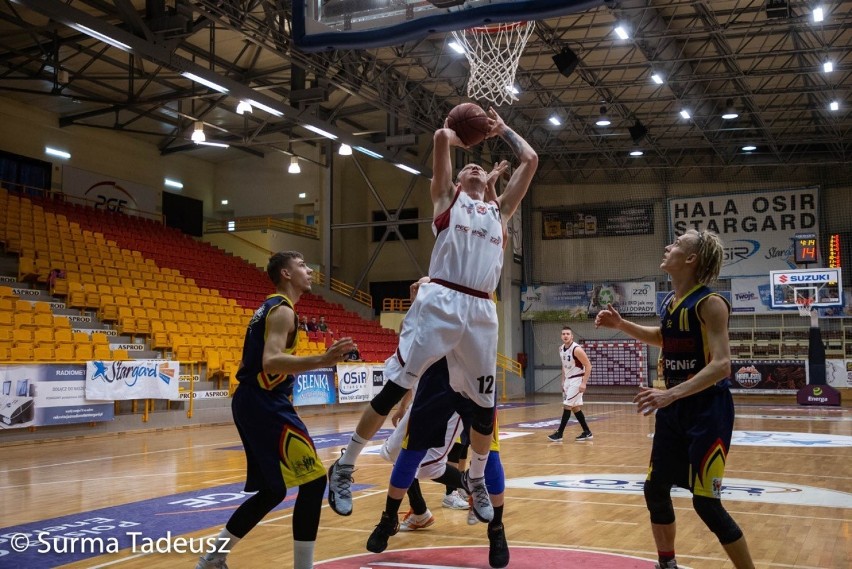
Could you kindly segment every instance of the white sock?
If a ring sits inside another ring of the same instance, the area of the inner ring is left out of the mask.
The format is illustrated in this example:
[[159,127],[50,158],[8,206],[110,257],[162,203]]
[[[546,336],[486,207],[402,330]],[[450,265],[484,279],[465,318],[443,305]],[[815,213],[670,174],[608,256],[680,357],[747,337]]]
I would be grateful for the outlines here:
[[315,541],[300,541],[294,540],[294,562],[293,569],[313,569],[313,562]]
[[469,477],[473,479],[485,477],[484,476],[485,467],[488,459],[488,453],[484,454],[479,454],[471,448],[471,455],[469,463]]
[[354,465],[358,457],[369,442],[369,440],[363,438],[356,433],[353,433],[352,437],[343,454],[339,460],[339,464],[350,465]]
[[241,538],[237,537],[230,533],[227,529],[223,528],[218,535],[212,547],[216,550],[208,552],[204,557],[208,560],[213,560],[226,557],[227,555],[240,540]]

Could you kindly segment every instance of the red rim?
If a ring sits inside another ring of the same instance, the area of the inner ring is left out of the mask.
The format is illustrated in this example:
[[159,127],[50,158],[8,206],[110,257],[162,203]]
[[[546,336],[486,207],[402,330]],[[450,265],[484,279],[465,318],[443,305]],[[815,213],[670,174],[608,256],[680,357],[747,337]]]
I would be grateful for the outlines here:
[[491,34],[498,33],[502,31],[506,31],[513,30],[527,23],[525,20],[521,22],[517,22],[496,24],[485,26],[481,26],[473,27],[467,30],[476,33],[484,33]]

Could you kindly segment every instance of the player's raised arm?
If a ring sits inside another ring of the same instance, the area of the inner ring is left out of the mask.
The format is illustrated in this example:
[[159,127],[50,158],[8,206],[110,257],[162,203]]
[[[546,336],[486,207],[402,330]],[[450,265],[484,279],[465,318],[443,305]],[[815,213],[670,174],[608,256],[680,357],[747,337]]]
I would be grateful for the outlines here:
[[512,216],[528,190],[538,166],[538,156],[529,143],[508,126],[492,107],[488,109],[489,116],[495,120],[495,125],[488,137],[500,136],[512,149],[516,156],[520,159],[520,163],[515,169],[503,193],[498,199],[502,216],[506,219]]
[[433,203],[434,215],[436,216],[446,210],[452,201],[455,189],[451,156],[451,148],[455,146],[464,147],[463,143],[452,129],[444,127],[435,132],[433,138],[433,174],[430,187],[431,196]]

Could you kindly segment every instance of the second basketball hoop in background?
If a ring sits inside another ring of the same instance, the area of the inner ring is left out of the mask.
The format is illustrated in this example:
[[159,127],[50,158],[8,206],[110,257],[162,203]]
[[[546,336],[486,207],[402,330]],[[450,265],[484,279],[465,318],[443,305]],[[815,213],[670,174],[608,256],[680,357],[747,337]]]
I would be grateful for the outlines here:
[[473,103],[463,103],[454,107],[449,113],[447,117],[447,127],[455,131],[457,135],[466,146],[473,146],[482,142],[490,130],[489,121],[487,114],[482,108]]

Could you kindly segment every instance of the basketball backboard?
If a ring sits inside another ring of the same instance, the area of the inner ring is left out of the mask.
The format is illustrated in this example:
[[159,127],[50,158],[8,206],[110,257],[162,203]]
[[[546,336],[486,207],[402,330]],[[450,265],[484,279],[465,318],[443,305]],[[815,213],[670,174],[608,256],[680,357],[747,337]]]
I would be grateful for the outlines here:
[[538,20],[569,13],[583,11],[603,4],[605,0],[531,0],[521,1],[499,0],[315,0],[297,1],[293,2],[293,36],[296,46],[305,51],[366,48],[396,45],[437,33],[507,22]]
[[843,301],[841,273],[841,268],[824,268],[820,269],[808,269],[777,271],[770,271],[771,295],[771,308],[786,308],[793,309],[805,299],[812,302],[813,306],[818,307],[841,306]]

